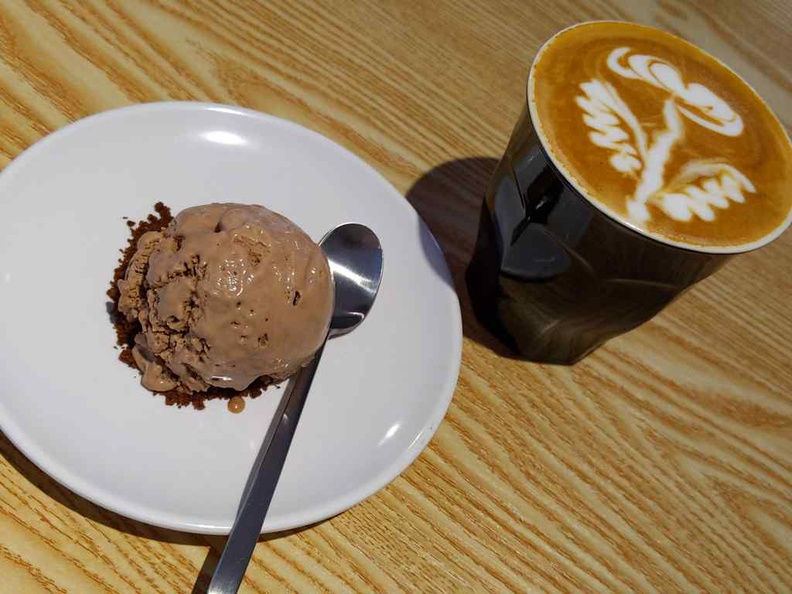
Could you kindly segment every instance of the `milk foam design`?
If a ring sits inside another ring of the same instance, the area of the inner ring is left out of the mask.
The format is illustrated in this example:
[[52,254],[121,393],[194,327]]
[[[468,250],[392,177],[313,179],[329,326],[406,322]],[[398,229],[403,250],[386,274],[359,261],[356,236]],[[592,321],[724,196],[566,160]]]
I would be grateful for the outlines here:
[[612,84],[596,78],[579,85],[583,94],[576,97],[576,102],[583,111],[584,122],[591,130],[587,137],[597,146],[611,150],[610,164],[619,172],[635,177],[637,184],[633,195],[628,198],[627,209],[631,218],[642,223],[652,218],[647,203],[655,204],[668,216],[679,221],[690,221],[695,215],[706,222],[716,220],[716,209],[726,209],[731,202],[745,202],[744,192],[754,193],[756,189],[749,179],[735,167],[721,160],[694,160],[683,165],[670,180],[666,182],[666,169],[673,148],[684,138],[685,124],[683,118],[714,132],[729,137],[737,137],[743,133],[743,119],[723,100],[705,86],[697,83],[685,84],[678,70],[668,63],[654,56],[630,53],[630,47],[618,47],[610,53],[606,62],[611,71],[623,78],[643,81],[655,87],[665,98],[662,109],[664,128],[650,133],[644,128]]

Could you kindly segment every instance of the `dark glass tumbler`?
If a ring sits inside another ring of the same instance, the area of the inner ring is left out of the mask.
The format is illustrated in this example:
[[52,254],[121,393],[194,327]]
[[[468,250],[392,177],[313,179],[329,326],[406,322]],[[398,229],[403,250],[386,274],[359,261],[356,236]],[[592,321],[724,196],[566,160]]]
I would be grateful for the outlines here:
[[628,331],[653,317],[683,292],[721,267],[733,255],[693,251],[666,244],[633,230],[603,212],[573,188],[552,163],[533,128],[526,107],[518,121],[506,151],[493,176],[482,209],[476,248],[465,277],[477,317],[496,335],[523,358],[537,362],[573,364],[610,339]]

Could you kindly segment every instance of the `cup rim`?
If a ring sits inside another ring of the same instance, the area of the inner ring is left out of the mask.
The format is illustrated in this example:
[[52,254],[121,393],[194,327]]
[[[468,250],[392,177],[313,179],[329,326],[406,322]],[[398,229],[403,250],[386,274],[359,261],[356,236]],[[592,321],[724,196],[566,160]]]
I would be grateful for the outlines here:
[[740,80],[768,111],[771,117],[785,134],[792,151],[792,143],[777,115],[753,87],[742,77],[731,68],[716,57],[698,46],[673,34],[658,28],[628,21],[610,20],[591,20],[577,23],[559,30],[542,44],[534,57],[530,67],[526,87],[526,96],[525,101],[528,108],[532,126],[536,133],[543,152],[556,171],[577,194],[615,222],[649,239],[662,244],[695,252],[714,254],[736,254],[749,252],[760,248],[772,242],[792,225],[792,207],[782,223],[764,236],[754,241],[730,246],[709,246],[673,240],[660,234],[643,229],[604,204],[590,197],[560,160],[547,148],[548,144],[542,124],[539,118],[532,98],[535,88],[534,69],[546,49],[560,36],[569,31],[580,27],[605,24],[624,24],[661,33],[673,38],[683,44],[688,45],[703,53]]

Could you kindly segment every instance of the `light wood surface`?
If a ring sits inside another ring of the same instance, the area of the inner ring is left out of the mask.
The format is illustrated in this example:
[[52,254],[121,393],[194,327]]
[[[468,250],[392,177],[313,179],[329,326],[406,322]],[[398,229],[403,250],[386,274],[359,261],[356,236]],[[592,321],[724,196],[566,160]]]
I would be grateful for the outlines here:
[[[446,419],[420,459],[386,489],[346,513],[306,530],[261,539],[243,586],[244,592],[467,592],[792,592],[792,231],[766,249],[740,257],[640,329],[615,340],[573,368],[539,366],[507,358],[472,316],[461,278],[474,242],[479,206],[488,177],[520,112],[526,71],[540,43],[561,28],[581,20],[616,18],[656,25],[690,38],[731,65],[767,99],[789,130],[792,119],[792,6],[786,1],[721,0],[648,2],[596,0],[530,2],[509,0],[265,2],[225,1],[33,0],[0,3],[0,166],[54,129],[91,113],[133,103],[171,99],[216,101],[246,106],[299,122],[344,145],[377,168],[416,206],[440,241],[458,284],[466,335],[459,385]],[[224,540],[154,529],[107,512],[69,492],[40,472],[0,435],[0,592],[202,592]]]

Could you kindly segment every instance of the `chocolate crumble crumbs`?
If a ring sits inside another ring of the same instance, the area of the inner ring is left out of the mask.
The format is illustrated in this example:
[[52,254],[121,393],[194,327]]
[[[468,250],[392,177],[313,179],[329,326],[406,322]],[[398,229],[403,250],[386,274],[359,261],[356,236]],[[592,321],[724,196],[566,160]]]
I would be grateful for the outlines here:
[[[108,307],[115,330],[117,346],[121,349],[118,360],[138,371],[132,352],[135,336],[142,330],[139,321],[129,321],[118,310],[120,292],[117,286],[118,281],[124,278],[127,268],[137,249],[137,242],[144,233],[151,231],[160,231],[167,227],[173,219],[170,208],[158,201],[154,206],[154,213],[148,215],[146,219],[136,222],[124,217],[131,232],[126,247],[120,250],[121,256],[106,294],[110,301]],[[212,387],[204,392],[185,392],[178,387],[170,391],[156,393],[165,397],[166,404],[181,407],[190,405],[199,410],[204,409],[206,401],[216,399],[228,399],[239,396],[254,398],[260,396],[265,389],[272,385],[279,383],[266,376],[259,378],[244,390],[240,391],[227,388]]]

